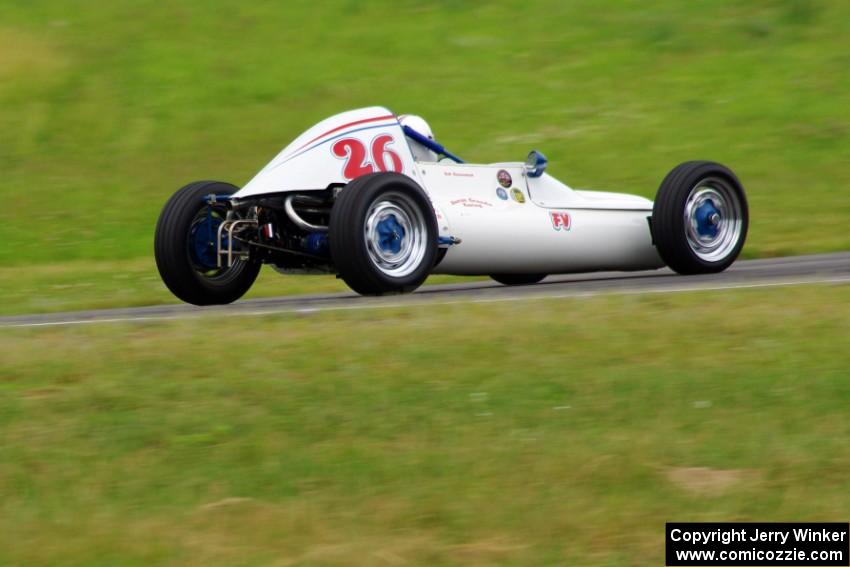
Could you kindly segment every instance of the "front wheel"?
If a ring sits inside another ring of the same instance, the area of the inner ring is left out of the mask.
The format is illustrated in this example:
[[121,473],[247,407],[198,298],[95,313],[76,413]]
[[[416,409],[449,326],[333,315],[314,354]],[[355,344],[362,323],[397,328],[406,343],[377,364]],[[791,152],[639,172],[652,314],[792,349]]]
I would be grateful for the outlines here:
[[429,274],[436,261],[438,235],[436,218],[430,200],[418,184],[408,177],[397,173],[382,172],[362,176],[349,183],[340,193],[332,208],[329,227],[329,241],[332,259],[340,277],[355,291],[364,295],[378,295],[413,291],[422,284]]
[[239,299],[253,284],[261,267],[260,263],[247,260],[236,260],[231,267],[218,267],[216,241],[218,227],[225,219],[228,209],[221,203],[208,206],[204,198],[210,194],[227,195],[235,193],[237,188],[231,184],[213,181],[200,181],[185,186],[175,193],[164,206],[157,223],[155,233],[155,259],[162,280],[174,295],[185,302],[197,305],[227,304]]
[[662,181],[654,204],[651,223],[654,240],[660,256],[670,268],[681,274],[700,274],[721,272],[730,266],[738,256],[744,244],[748,229],[748,207],[743,187],[733,172],[721,164],[704,161],[685,162],[674,169]]

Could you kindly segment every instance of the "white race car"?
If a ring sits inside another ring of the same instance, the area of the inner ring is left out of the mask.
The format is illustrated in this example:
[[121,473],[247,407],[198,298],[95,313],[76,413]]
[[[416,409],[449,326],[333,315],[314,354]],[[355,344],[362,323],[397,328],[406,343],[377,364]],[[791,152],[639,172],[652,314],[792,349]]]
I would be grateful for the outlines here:
[[533,150],[525,162],[466,164],[435,141],[425,120],[413,115],[396,116],[384,107],[370,107],[342,113],[321,121],[294,140],[241,189],[225,182],[199,181],[183,187],[165,204],[156,226],[155,259],[164,283],[178,298],[198,306],[234,302],[251,287],[263,263],[282,273],[335,273],[358,293],[370,295],[413,291],[431,274],[486,275],[505,285],[534,284],[547,275],[605,270],[645,270],[667,266],[682,274],[721,272],[737,258],[749,228],[745,192],[734,173],[720,164],[702,161],[686,162],[673,169],[662,182],[655,201],[626,194],[574,190],[545,173],[546,158]]

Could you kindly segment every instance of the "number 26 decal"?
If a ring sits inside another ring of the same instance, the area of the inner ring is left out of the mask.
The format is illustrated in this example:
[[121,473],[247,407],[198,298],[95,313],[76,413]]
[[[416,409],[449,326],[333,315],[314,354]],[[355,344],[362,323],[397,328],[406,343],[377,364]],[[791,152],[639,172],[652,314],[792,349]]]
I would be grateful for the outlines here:
[[371,156],[367,154],[367,149],[361,140],[354,138],[344,138],[334,143],[331,148],[333,155],[346,160],[343,169],[343,176],[347,179],[353,179],[357,177],[378,171],[384,172],[391,171],[401,173],[403,168],[401,157],[394,151],[386,147],[396,142],[390,134],[382,134],[375,137],[371,143]]

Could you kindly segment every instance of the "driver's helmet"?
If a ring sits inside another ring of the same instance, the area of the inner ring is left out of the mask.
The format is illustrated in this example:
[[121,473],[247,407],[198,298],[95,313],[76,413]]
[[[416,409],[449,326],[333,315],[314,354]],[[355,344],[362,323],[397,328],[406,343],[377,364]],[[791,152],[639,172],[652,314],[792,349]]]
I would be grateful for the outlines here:
[[[408,114],[403,114],[398,116],[398,120],[402,126],[407,126],[414,130],[418,133],[434,141],[434,136],[430,127],[426,121],[420,116]],[[407,138],[408,144],[416,161],[425,162],[437,162],[438,156],[435,152],[410,138]]]

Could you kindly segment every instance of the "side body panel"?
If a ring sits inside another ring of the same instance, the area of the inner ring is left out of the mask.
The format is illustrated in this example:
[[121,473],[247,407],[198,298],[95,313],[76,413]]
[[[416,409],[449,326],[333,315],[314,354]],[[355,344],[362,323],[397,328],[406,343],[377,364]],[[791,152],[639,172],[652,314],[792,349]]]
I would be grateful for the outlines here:
[[[559,200],[554,192],[547,193],[547,200],[559,203],[559,207],[541,207],[532,200],[522,164],[469,165],[427,164],[419,163],[418,168],[427,191],[444,216],[451,235],[461,239],[461,243],[450,247],[435,272],[465,275],[503,273],[569,273],[605,270],[634,270],[658,268],[664,265],[652,243],[648,221],[653,203],[640,197],[601,193],[599,198],[574,191],[550,178],[564,194]],[[538,179],[531,179],[532,187]]]

